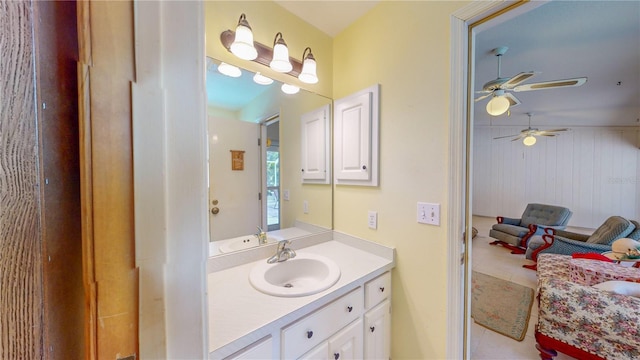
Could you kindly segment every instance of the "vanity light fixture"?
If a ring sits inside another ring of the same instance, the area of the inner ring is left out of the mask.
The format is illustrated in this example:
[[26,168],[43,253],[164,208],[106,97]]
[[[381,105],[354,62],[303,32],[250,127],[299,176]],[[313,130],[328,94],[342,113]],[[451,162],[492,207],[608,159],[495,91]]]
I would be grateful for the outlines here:
[[523,144],[526,146],[531,146],[535,144],[537,140],[536,139],[534,136],[530,135],[528,136],[526,136],[523,140]]
[[246,60],[252,60],[257,59],[258,53],[254,45],[252,30],[247,21],[244,12],[240,17],[236,28],[234,40],[230,47],[230,51],[239,58]]
[[282,32],[278,32],[275,36],[274,41],[273,56],[271,61],[269,65],[271,69],[282,73],[286,73],[291,71],[293,67],[289,60],[289,53],[288,48],[282,36]]
[[[220,35],[220,40],[222,44],[227,50],[240,58],[245,59],[245,57],[236,53],[235,47],[236,41],[240,48],[252,44],[257,53],[256,57],[252,59],[246,56],[247,59],[269,67],[275,71],[285,73],[297,78],[302,82],[313,84],[318,83],[318,78],[316,74],[316,60],[311,52],[311,48],[307,47],[303,53],[303,59],[302,61],[289,57],[288,49],[281,32],[276,34],[273,44],[273,48],[258,42],[252,41],[253,37],[251,29],[246,21],[246,17],[242,13],[235,32],[232,30],[225,30]],[[247,34],[251,34],[251,40],[245,40],[248,38]],[[237,32],[245,33],[244,35],[238,34]]]
[[310,47],[307,47],[304,51],[302,55],[303,61],[302,71],[298,77],[300,81],[310,84],[314,84],[318,82],[318,78],[316,72],[316,62]]
[[262,85],[269,85],[273,83],[275,81],[274,80],[261,74],[262,73],[258,72],[254,75],[253,79],[255,83]]
[[284,83],[281,87],[281,90],[286,94],[292,95],[298,93],[300,89],[299,87],[292,85]]
[[223,74],[232,77],[240,77],[242,73],[240,69],[237,67],[223,62],[222,61],[218,67],[218,71]]
[[504,95],[504,90],[496,90],[493,97],[487,104],[486,109],[489,114],[493,116],[498,116],[504,113],[508,110],[510,106],[510,102]]

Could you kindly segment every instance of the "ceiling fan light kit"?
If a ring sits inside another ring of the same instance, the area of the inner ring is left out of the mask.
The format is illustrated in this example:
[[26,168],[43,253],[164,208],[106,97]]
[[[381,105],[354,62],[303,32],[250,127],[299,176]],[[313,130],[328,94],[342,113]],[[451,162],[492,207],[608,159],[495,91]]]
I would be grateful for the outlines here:
[[317,66],[315,58],[312,53],[310,47],[305,48],[303,54],[302,61],[290,57],[288,48],[284,40],[281,32],[276,33],[272,48],[257,42],[253,41],[253,35],[252,30],[247,21],[245,14],[241,14],[237,27],[235,32],[231,30],[223,31],[220,36],[221,42],[226,49],[241,59],[246,60],[253,61],[268,67],[277,72],[284,73],[297,78],[303,83],[314,84],[318,82],[318,78],[316,72]]
[[[587,81],[587,77],[582,77],[569,79],[548,81],[521,85],[521,83],[540,73],[533,71],[522,72],[508,78],[501,77],[501,59],[508,49],[505,45],[497,48],[493,49],[493,54],[498,58],[498,71],[497,78],[489,81],[483,85],[483,89],[477,92],[484,94],[474,100],[477,102],[491,96],[491,99],[487,105],[486,109],[489,114],[493,116],[497,116],[506,112],[510,107],[520,105],[520,100],[511,93],[506,91],[520,92],[565,87],[575,87],[583,85]],[[506,100],[507,106],[502,99]]]
[[527,129],[523,129],[520,134],[495,137],[492,139],[500,139],[513,137],[512,141],[516,141],[523,138],[523,144],[526,146],[533,146],[537,141],[536,136],[543,136],[552,137],[556,136],[556,132],[560,132],[569,130],[567,128],[557,129],[544,130],[540,130],[531,127],[531,121],[532,113],[526,113],[529,118],[529,125]]

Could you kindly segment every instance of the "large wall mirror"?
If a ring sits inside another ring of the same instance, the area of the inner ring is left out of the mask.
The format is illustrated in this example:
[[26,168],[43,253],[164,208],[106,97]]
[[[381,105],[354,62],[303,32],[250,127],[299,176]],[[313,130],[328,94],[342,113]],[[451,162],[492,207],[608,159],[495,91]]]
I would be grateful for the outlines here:
[[[212,58],[207,58],[207,83],[209,163],[209,198],[210,238],[209,255],[214,256],[279,241],[332,230],[332,187],[329,173],[326,181],[305,180],[303,174],[304,149],[329,148],[332,99],[303,90],[293,94],[285,94],[282,89],[282,83],[260,84],[254,78],[256,74],[243,69],[232,68],[231,76],[222,73],[226,64]],[[326,114],[326,145],[314,138],[305,138],[305,119],[314,114]]]

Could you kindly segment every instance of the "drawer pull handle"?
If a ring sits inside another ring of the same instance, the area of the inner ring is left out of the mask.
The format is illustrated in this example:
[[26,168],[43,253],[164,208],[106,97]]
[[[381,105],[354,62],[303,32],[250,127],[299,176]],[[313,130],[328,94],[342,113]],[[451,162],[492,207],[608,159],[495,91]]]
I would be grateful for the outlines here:
[[347,308],[348,312],[352,312],[353,308],[352,306],[347,306]]
[[381,287],[379,288],[381,292],[384,292],[385,288],[383,287]]
[[375,328],[373,325],[371,328],[370,326],[370,331],[373,332],[374,332]]
[[307,338],[310,339],[311,339],[313,335],[313,331],[307,331]]
[[334,353],[334,359],[337,360],[339,359],[340,355],[339,353]]

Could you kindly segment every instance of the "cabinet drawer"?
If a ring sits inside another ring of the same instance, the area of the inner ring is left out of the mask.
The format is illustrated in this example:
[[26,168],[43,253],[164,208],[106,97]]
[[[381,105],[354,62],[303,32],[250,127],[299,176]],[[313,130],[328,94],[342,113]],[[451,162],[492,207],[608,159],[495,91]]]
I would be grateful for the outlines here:
[[271,337],[267,338],[259,341],[224,359],[226,360],[263,359],[272,358],[272,345],[273,341]]
[[301,319],[282,330],[282,358],[289,359],[297,358],[321,342],[326,340],[340,329],[360,316],[363,310],[363,292],[362,288],[358,288],[350,293],[332,302],[324,307]]
[[385,273],[374,279],[370,281],[365,284],[365,308],[369,309],[379,303],[386,298],[390,298],[391,286],[391,272],[385,272]]

